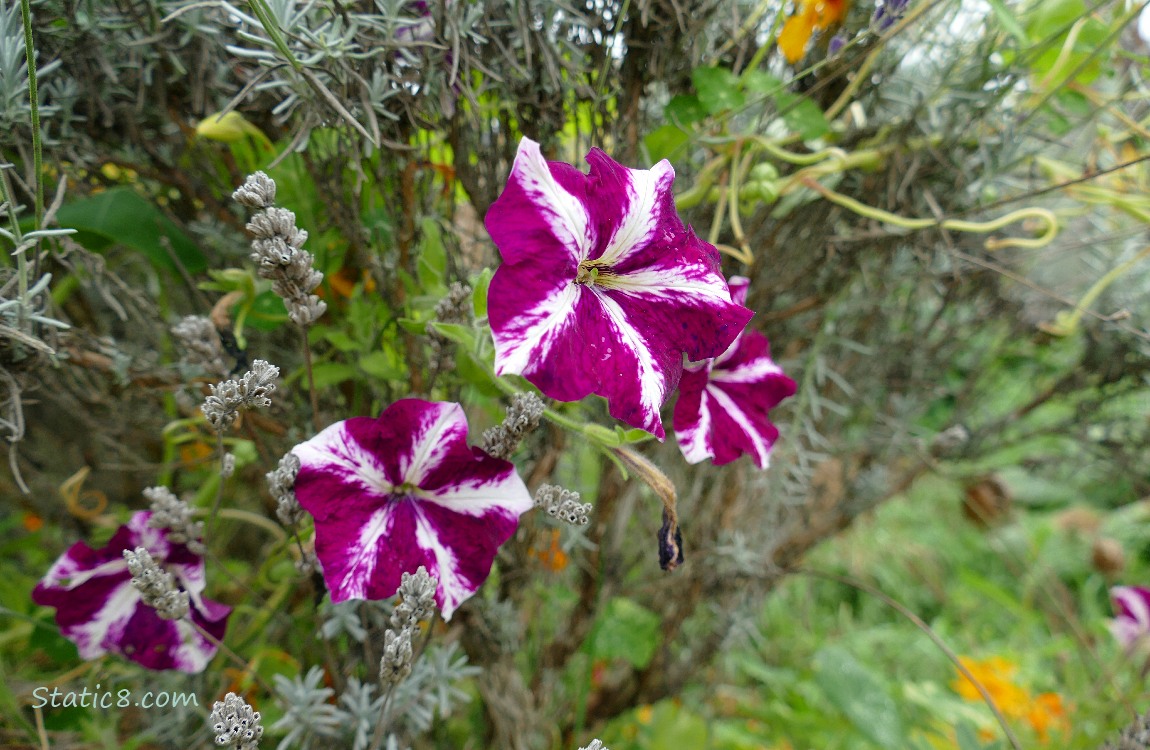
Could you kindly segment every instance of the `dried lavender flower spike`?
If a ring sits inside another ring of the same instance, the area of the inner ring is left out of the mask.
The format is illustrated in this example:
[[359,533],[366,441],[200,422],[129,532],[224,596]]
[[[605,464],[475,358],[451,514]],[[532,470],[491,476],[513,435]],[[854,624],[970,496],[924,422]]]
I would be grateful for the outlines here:
[[393,611],[389,622],[394,630],[413,629],[419,621],[431,615],[434,610],[434,597],[439,581],[428,573],[425,567],[421,565],[414,574],[405,571],[401,577],[401,583],[397,593],[400,600]]
[[229,380],[210,386],[211,394],[206,399],[201,409],[209,423],[216,432],[222,432],[231,425],[240,409],[250,409],[271,406],[269,395],[276,389],[275,381],[279,374],[279,368],[263,360],[254,360],[250,370],[243,375],[240,381]]
[[412,669],[413,653],[410,629],[404,628],[398,631],[388,629],[384,634],[384,649],[380,664],[380,681],[385,688],[394,686],[410,675]]
[[540,486],[536,492],[534,503],[536,508],[544,508],[549,515],[572,525],[588,525],[590,515],[593,505],[580,503],[580,494],[557,486],[544,484]]
[[273,292],[283,299],[291,320],[301,327],[306,327],[323,315],[327,304],[311,293],[323,280],[323,274],[312,267],[316,258],[302,248],[308,237],[308,233],[296,226],[296,217],[292,211],[272,205],[275,195],[275,183],[263,173],[257,172],[249,177],[243,186],[232,195],[237,201],[247,206],[264,209],[252,217],[246,228],[252,236],[250,259],[257,264],[259,277],[271,280]]
[[490,455],[507,460],[513,455],[525,435],[537,428],[544,409],[543,402],[534,393],[522,393],[513,397],[505,418],[502,424],[484,431],[482,449]]
[[228,452],[224,454],[221,463],[220,474],[222,478],[227,478],[231,477],[235,470],[236,460],[234,453]]
[[216,745],[222,747],[232,747],[238,750],[256,750],[264,731],[261,725],[261,714],[253,710],[241,697],[230,691],[222,701],[215,702],[208,720],[215,735],[214,740]]
[[178,341],[182,352],[182,360],[190,365],[202,368],[206,372],[214,376],[223,377],[230,371],[225,361],[223,346],[219,334],[214,325],[207,317],[188,315],[170,329]]
[[591,743],[585,748],[580,748],[580,750],[608,750],[599,739],[593,739]]
[[167,529],[169,540],[186,545],[191,552],[197,555],[202,555],[207,551],[203,542],[204,523],[193,520],[193,511],[189,505],[177,497],[167,487],[157,486],[144,489],[143,496],[149,500],[152,515],[148,522],[150,528]]
[[300,459],[289,451],[280,460],[277,468],[266,474],[266,480],[271,494],[277,503],[276,516],[285,527],[293,527],[304,519],[305,513],[299,504],[294,491],[294,483],[300,469]]
[[190,606],[188,593],[178,589],[171,574],[159,567],[145,547],[139,546],[134,551],[124,550],[123,554],[132,575],[131,583],[140,592],[143,602],[153,608],[161,619],[172,620],[181,619],[188,615]]
[[266,208],[273,205],[276,193],[276,183],[268,175],[261,171],[257,171],[246,178],[245,183],[239,188],[233,192],[232,198],[242,205],[253,208]]

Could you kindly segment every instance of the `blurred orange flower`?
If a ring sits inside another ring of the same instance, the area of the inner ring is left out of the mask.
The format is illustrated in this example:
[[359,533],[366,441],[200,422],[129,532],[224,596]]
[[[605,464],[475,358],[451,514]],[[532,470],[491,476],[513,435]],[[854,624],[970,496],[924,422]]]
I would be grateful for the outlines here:
[[801,59],[811,36],[815,30],[822,30],[844,19],[850,0],[797,0],[795,13],[788,18],[780,32],[778,39],[778,46],[789,63],[794,64]]
[[[1026,721],[1033,728],[1042,744],[1048,742],[1050,729],[1061,732],[1070,730],[1062,697],[1056,693],[1043,693],[1033,698],[1028,690],[1015,682],[1014,678],[1017,671],[1017,665],[1001,657],[991,657],[982,661],[960,656],[960,662],[984,688],[1003,715],[1008,718]],[[952,684],[953,689],[966,700],[979,702],[983,701],[982,695],[971,681],[961,674]]]

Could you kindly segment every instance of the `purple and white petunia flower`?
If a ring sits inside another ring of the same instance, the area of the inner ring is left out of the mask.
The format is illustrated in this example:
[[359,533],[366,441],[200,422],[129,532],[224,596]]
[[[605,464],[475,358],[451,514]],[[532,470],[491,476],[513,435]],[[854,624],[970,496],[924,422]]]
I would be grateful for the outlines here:
[[[687,365],[679,386],[680,393],[673,414],[673,426],[681,449],[688,462],[697,463],[710,457],[715,465],[728,464],[746,452],[760,469],[768,467],[771,447],[778,436],[778,430],[769,420],[768,411],[796,392],[796,385],[770,357],[768,338],[760,332],[748,330],[741,333],[725,352],[712,359]],[[731,296],[738,304],[745,304],[749,279],[734,276],[730,281]]]
[[58,559],[31,594],[37,604],[56,607],[56,621],[62,635],[75,643],[82,658],[93,659],[114,652],[153,670],[173,669],[189,673],[202,672],[218,648],[186,619],[165,620],[143,602],[122,553],[143,546],[189,596],[191,621],[218,640],[223,638],[231,608],[202,597],[206,582],[203,558],[191,552],[185,544],[172,541],[165,530],[148,527],[151,511],[136,512],[126,525],[120,527],[104,547],[95,551],[82,541],[75,544]]
[[485,224],[504,261],[491,282],[488,300],[489,318],[494,335],[497,374],[521,374],[549,397],[571,402],[595,393],[607,399],[611,416],[664,438],[659,410],[680,379],[684,352],[694,361],[716,356],[728,347],[753,315],[734,301],[719,269],[718,251],[683,225],[675,210],[672,189],[674,170],[665,159],[649,170],[626,169],[597,148],[588,153],[589,175],[566,163],[545,161],[536,142],[523,138],[507,184],[487,214]]
[[1117,617],[1108,622],[1108,627],[1116,639],[1129,651],[1150,647],[1150,589],[1136,586],[1115,586],[1110,589],[1111,600]]
[[533,500],[513,464],[467,445],[467,422],[461,405],[405,398],[389,407],[376,419],[361,416],[336,423],[292,450],[302,465],[294,483],[298,503],[315,518],[316,550],[333,603],[352,599],[384,599],[397,593],[403,573],[416,571],[421,564],[439,583],[435,597],[444,619],[477,590],[489,574],[497,549],[515,532],[519,516],[533,506]]

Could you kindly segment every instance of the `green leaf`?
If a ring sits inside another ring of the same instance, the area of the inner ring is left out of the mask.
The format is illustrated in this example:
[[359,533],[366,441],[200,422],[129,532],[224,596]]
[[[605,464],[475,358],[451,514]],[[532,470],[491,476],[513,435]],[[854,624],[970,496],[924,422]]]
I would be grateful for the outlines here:
[[632,444],[645,442],[654,438],[654,435],[644,430],[636,428],[627,430],[624,430],[620,427],[616,427],[616,431],[621,440],[624,444]]
[[360,357],[357,364],[362,371],[372,377],[384,380],[396,380],[405,378],[408,374],[406,368],[402,367],[393,355],[385,351],[375,351]]
[[1005,31],[1018,40],[1021,44],[1025,46],[1029,44],[1029,40],[1025,31],[1011,10],[1005,4],[1002,0],[988,0],[993,12]]
[[[114,188],[61,207],[57,215],[58,225],[79,230],[74,238],[84,246],[99,251],[112,244],[119,244],[137,251],[146,257],[155,267],[168,270],[177,270],[171,256],[175,256],[190,274],[206,270],[207,262],[197,245],[154,205],[128,186]],[[170,245],[171,255],[164,245],[165,241]]]
[[668,124],[656,129],[644,137],[644,144],[647,149],[649,159],[655,162],[675,157],[689,143],[690,135],[677,126]]
[[752,93],[774,97],[781,92],[785,91],[785,86],[778,78],[764,71],[756,69],[747,72],[743,75],[742,79],[745,90]]
[[468,350],[474,350],[476,341],[475,331],[470,327],[462,325],[436,322],[428,323],[428,327],[448,339],[462,346]]
[[714,67],[699,67],[692,72],[692,81],[696,89],[699,101],[709,114],[715,114],[741,107],[745,101],[745,97],[739,86],[739,80],[729,69]]
[[455,355],[456,366],[455,373],[465,382],[473,386],[484,395],[492,397],[498,397],[504,394],[491,380],[490,367],[485,367],[470,351],[462,350]]
[[884,683],[845,650],[833,646],[820,649],[813,658],[815,681],[827,697],[862,735],[880,748],[895,748],[905,746],[905,733],[897,706],[886,690]]
[[607,447],[617,447],[622,445],[623,441],[619,433],[609,428],[596,424],[587,424],[583,426],[583,431],[586,436]]
[[344,331],[336,330],[327,330],[324,334],[323,338],[337,350],[343,352],[355,351],[361,349],[360,344]]
[[434,219],[429,217],[422,220],[422,245],[418,268],[418,276],[420,285],[426,292],[443,286],[443,281],[446,275],[447,261],[446,249],[442,240],[442,235],[438,222]]
[[425,321],[421,321],[410,318],[403,317],[398,319],[398,324],[406,331],[417,334],[425,334],[428,323]]
[[697,96],[679,94],[673,97],[664,108],[664,117],[670,124],[684,126],[703,120],[707,115],[707,110]]
[[776,100],[784,121],[788,127],[798,133],[805,142],[822,136],[829,132],[830,128],[821,109],[809,98],[795,95],[781,90],[776,96]]
[[485,317],[487,314],[489,288],[494,272],[489,268],[484,268],[479,275],[473,285],[473,295],[472,302],[474,315],[477,319]]
[[245,322],[253,328],[267,331],[276,330],[289,320],[285,305],[282,299],[271,291],[267,290],[255,297],[252,301],[251,307]]
[[708,732],[706,720],[689,709],[670,700],[659,702],[652,718],[650,735],[644,746],[653,750],[682,750],[686,748],[697,749],[706,748],[708,744]]
[[352,365],[334,362],[325,362],[314,365],[313,371],[315,386],[318,389],[332,386],[350,379],[354,379],[358,373],[357,369]]
[[973,723],[963,718],[956,726],[956,737],[959,750],[983,750],[983,747],[978,738],[977,729]]
[[622,659],[640,670],[649,663],[654,654],[658,639],[660,620],[657,615],[631,600],[617,596],[609,601],[600,619],[593,643],[592,652],[594,658],[610,659]]

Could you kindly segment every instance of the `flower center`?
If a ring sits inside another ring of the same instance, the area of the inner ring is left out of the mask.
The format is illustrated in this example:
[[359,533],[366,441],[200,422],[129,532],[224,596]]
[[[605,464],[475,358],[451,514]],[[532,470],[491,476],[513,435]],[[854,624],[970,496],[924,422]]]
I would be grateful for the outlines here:
[[609,279],[615,275],[611,267],[601,260],[585,260],[580,263],[574,284],[605,287],[610,287]]

